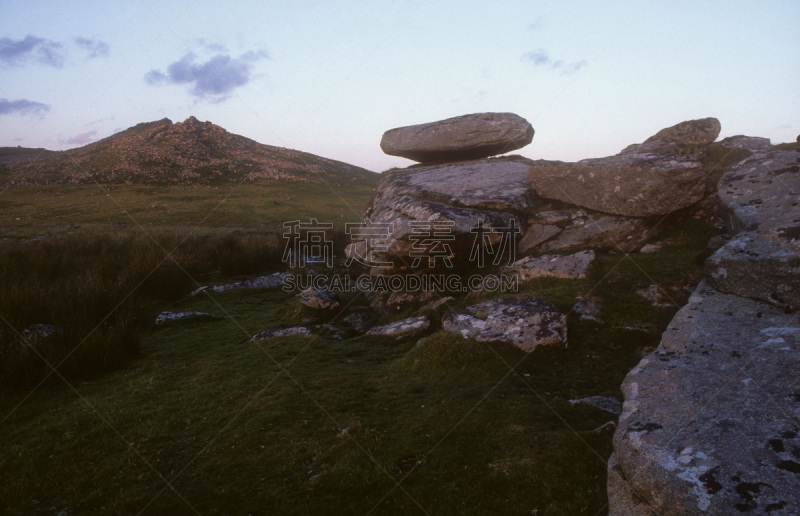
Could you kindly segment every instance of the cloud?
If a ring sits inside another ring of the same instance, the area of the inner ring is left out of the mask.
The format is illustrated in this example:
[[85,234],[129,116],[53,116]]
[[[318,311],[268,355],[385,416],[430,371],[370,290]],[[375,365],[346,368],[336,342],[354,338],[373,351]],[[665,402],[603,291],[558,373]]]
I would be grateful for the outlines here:
[[90,59],[107,56],[109,52],[109,45],[103,41],[89,38],[78,37],[74,39],[76,45],[86,52]]
[[19,65],[31,61],[58,68],[62,67],[65,59],[65,55],[63,47],[60,43],[31,35],[27,35],[24,39],[16,40],[6,37],[0,38],[0,63],[11,65]]
[[65,144],[69,144],[84,145],[93,141],[95,136],[98,132],[95,130],[90,131],[78,134],[66,140],[60,141],[60,143]]
[[265,51],[252,52],[252,51],[235,58],[223,53],[216,54],[205,62],[197,62],[197,56],[193,53],[187,53],[182,58],[168,66],[165,72],[153,69],[144,76],[145,81],[152,86],[166,83],[188,85],[190,94],[200,99],[208,99],[214,102],[220,102],[227,99],[233,90],[248,83],[253,77],[253,64],[261,59],[270,58]]
[[568,62],[560,59],[556,60],[552,59],[547,51],[541,48],[534,51],[527,52],[522,56],[522,60],[530,63],[537,67],[543,66],[549,68],[562,74],[571,74],[577,72],[588,65],[588,61],[584,60]]
[[18,113],[23,114],[41,113],[49,111],[49,106],[45,104],[25,99],[21,99],[10,101],[7,99],[0,99],[0,115],[5,115]]
[[84,126],[87,127],[98,124],[103,122],[115,120],[115,116],[108,116],[110,117],[105,117],[97,120],[91,121],[85,124]]

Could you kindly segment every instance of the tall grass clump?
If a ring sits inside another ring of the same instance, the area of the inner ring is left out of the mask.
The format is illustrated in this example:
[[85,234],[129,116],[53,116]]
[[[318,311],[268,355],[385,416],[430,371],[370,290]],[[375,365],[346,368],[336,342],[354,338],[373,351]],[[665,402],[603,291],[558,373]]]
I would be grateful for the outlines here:
[[[152,321],[154,314],[147,312],[147,300],[177,299],[197,287],[197,279],[210,274],[243,274],[273,269],[279,265],[282,252],[279,235],[272,232],[235,232],[216,230],[189,234],[185,231],[166,229],[151,233],[133,230],[114,233],[60,235],[35,241],[7,241],[0,244],[0,387],[23,388],[39,382],[47,376],[75,378],[84,377],[117,367],[139,352],[139,333]],[[58,328],[47,337],[35,329],[42,324]],[[59,375],[50,374],[55,366]]]

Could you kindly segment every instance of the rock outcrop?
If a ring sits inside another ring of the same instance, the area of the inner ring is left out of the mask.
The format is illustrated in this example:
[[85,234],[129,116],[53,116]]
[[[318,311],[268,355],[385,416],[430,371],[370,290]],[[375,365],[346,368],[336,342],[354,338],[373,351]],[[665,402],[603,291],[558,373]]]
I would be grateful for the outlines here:
[[539,161],[530,169],[529,176],[534,189],[540,196],[568,203],[608,214],[632,217],[642,217],[668,214],[696,203],[704,197],[705,188],[704,175],[701,163],[697,160],[671,153],[647,153],[620,154],[606,158],[584,160],[574,163]]
[[642,217],[668,214],[700,201],[705,196],[705,173],[699,160],[704,152],[704,146],[714,141],[719,134],[720,124],[715,117],[684,122],[658,132],[641,144],[631,145],[615,156],[584,160],[574,163],[538,161],[529,173],[530,181],[538,195],[609,214],[631,217]]
[[531,143],[534,133],[532,126],[523,118],[511,113],[480,113],[460,116],[435,122],[392,129],[384,133],[380,146],[386,154],[398,156],[420,162],[453,161],[476,159],[502,154],[525,146]]
[[695,292],[686,306],[680,310],[668,328],[658,349],[629,373],[622,386],[625,402],[614,439],[615,458],[609,465],[609,495],[610,515],[733,514],[759,508],[758,514],[799,514],[800,498],[797,487],[800,470],[800,401],[800,379],[795,372],[800,369],[800,317],[765,303],[715,291],[703,283]]
[[730,233],[737,235],[714,254],[707,263],[709,283],[721,291],[766,301],[793,310],[800,309],[800,151],[776,151],[768,154],[757,154],[743,161],[722,176],[718,192],[724,212],[723,218]]
[[[800,514],[800,492],[797,488],[800,469],[800,315],[797,311],[800,268],[797,228],[800,217],[798,206],[800,151],[759,152],[731,167],[720,182],[719,194],[728,230],[735,236],[706,261],[706,277],[668,327],[657,350],[643,359],[627,376],[622,386],[625,402],[613,442],[614,452],[607,467],[610,515],[734,514],[751,511],[758,514]],[[762,148],[759,141],[739,141]]]

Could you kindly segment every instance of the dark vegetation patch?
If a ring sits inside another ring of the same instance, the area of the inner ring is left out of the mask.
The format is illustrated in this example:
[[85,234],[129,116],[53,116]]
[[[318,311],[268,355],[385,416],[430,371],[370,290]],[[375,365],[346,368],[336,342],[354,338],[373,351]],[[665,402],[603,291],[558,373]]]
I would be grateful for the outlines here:
[[[260,227],[258,220],[284,221],[344,213],[341,202],[320,194],[302,210],[271,203],[293,203],[290,190],[245,190],[220,204],[221,189],[168,190],[150,187],[115,188],[136,221],[151,220],[157,225],[194,226],[213,208],[203,227],[181,244],[189,229],[144,230],[116,207],[100,208],[101,198],[84,197],[89,221],[76,217],[79,190],[42,188],[3,198],[0,208],[8,241],[0,241],[4,300],[1,311],[15,329],[42,322],[78,329],[69,339],[81,338],[140,281],[145,280],[124,303],[133,314],[118,321],[135,326],[110,327],[103,335],[121,361],[91,370],[76,362],[69,388],[57,377],[44,388],[4,392],[0,399],[0,512],[30,513],[62,511],[159,514],[192,512],[366,514],[405,514],[415,511],[442,514],[601,514],[606,504],[606,461],[612,450],[610,434],[593,432],[610,418],[599,410],[571,406],[567,400],[590,395],[619,396],[619,385],[629,369],[658,344],[661,332],[679,307],[655,308],[634,292],[653,283],[669,287],[688,287],[700,277],[705,243],[715,230],[692,218],[656,237],[665,247],[653,254],[600,253],[586,280],[537,279],[523,284],[514,296],[543,298],[569,314],[569,348],[526,354],[513,347],[485,344],[440,331],[440,315],[500,294],[481,293],[454,300],[433,313],[434,323],[422,343],[359,336],[338,341],[324,337],[286,337],[254,344],[248,338],[261,330],[303,324],[319,335],[321,323],[340,324],[337,315],[322,318],[298,308],[295,297],[278,289],[209,293],[182,298],[197,285],[169,259],[144,278],[165,256],[150,236],[173,253],[174,260],[203,284],[229,283],[275,270],[283,247],[274,243],[281,226],[235,231],[234,226]],[[154,316],[162,310],[210,312],[222,319],[152,326]],[[571,312],[576,295],[600,300],[602,325]],[[124,360],[123,347],[112,339],[135,334],[138,357]],[[363,297],[342,295],[341,305],[365,310]],[[342,197],[360,213],[369,195]],[[24,207],[38,196],[48,210]],[[172,211],[159,215],[153,203],[169,204]],[[19,241],[46,232],[52,236],[33,242]],[[129,222],[129,228],[110,227],[110,221]],[[72,235],[66,228],[72,224],[82,225]],[[386,320],[414,313],[385,314]]]

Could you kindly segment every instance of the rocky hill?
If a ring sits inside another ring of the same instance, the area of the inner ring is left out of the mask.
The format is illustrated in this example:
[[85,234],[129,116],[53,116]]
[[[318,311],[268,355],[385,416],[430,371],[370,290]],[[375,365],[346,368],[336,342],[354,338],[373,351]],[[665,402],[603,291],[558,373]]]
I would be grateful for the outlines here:
[[261,144],[253,140],[229,132],[219,126],[190,117],[187,121],[175,123],[166,118],[155,122],[142,123],[100,141],[78,148],[61,152],[27,149],[4,148],[0,160],[0,184],[101,183],[164,184],[221,184],[270,180],[280,180],[294,182],[317,182],[326,177],[336,181],[358,181],[373,177],[374,173],[358,167],[295,150]]

